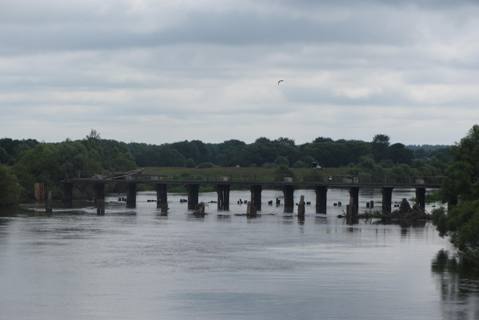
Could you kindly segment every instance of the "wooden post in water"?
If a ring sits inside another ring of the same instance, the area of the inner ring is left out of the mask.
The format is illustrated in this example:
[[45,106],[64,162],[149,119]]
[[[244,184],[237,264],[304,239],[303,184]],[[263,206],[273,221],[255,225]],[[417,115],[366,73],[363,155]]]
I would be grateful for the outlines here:
[[72,208],[73,206],[73,183],[68,182],[64,182],[63,185],[63,203],[65,208]]
[[304,220],[305,218],[305,206],[304,195],[301,195],[299,204],[298,205],[298,219],[300,220]]
[[126,204],[127,208],[136,208],[136,202],[137,190],[137,186],[136,182],[129,182],[127,188],[127,202]]
[[188,184],[184,187],[186,187],[188,195],[188,209],[191,210],[196,210],[198,206],[199,192],[199,184]]
[[262,207],[262,186],[260,185],[253,185],[250,187],[251,197],[250,203],[252,203],[257,211],[261,211]]
[[162,209],[160,210],[164,213],[166,213],[168,209],[167,190],[167,185],[165,184],[156,184],[157,202],[157,208]]
[[423,187],[419,187],[417,188],[416,189],[416,205],[423,211],[425,211],[426,189]]
[[382,213],[385,214],[390,214],[392,211],[392,194],[393,188],[391,187],[385,187],[383,188],[382,189]]
[[205,217],[206,214],[205,209],[205,203],[202,202],[198,204],[197,207],[193,213],[194,216],[199,217]]
[[320,213],[325,214],[327,213],[327,194],[328,188],[325,186],[317,186],[315,187],[316,197],[316,213]]
[[284,185],[283,187],[284,201],[284,212],[287,213],[293,213],[294,211],[294,187],[291,185]]

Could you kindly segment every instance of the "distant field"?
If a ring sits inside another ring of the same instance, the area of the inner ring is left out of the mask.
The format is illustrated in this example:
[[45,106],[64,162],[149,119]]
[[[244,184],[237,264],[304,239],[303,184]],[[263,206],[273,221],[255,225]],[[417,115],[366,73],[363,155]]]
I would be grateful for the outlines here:
[[[180,178],[212,178],[228,176],[232,179],[253,179],[267,181],[273,181],[275,178],[275,174],[276,168],[248,167],[224,167],[202,168],[169,167],[168,167],[144,167],[144,174],[159,175]],[[325,168],[321,169],[307,168],[291,168],[290,170],[293,172],[296,179],[301,180],[307,179],[312,176],[322,175],[326,176],[333,175],[347,175],[348,168]]]

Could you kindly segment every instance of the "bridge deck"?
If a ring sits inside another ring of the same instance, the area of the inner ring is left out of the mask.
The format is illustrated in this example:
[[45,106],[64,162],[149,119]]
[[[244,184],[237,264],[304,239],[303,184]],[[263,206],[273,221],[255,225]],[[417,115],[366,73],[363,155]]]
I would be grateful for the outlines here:
[[253,185],[261,185],[265,187],[275,188],[279,189],[285,186],[292,186],[295,188],[313,189],[318,186],[324,186],[330,188],[350,188],[354,187],[367,188],[440,188],[442,183],[443,177],[424,177],[418,178],[414,177],[399,179],[388,178],[380,179],[373,179],[357,177],[324,177],[324,179],[311,181],[296,181],[292,180],[280,181],[267,181],[248,178],[242,179],[231,179],[227,177],[209,178],[191,178],[187,179],[159,176],[131,176],[123,179],[107,178],[103,178],[99,177],[95,178],[79,178],[63,180],[67,183],[80,184],[88,184],[103,183],[107,184],[122,183],[155,184],[180,185],[206,184],[209,185],[232,185],[241,187],[245,187]]

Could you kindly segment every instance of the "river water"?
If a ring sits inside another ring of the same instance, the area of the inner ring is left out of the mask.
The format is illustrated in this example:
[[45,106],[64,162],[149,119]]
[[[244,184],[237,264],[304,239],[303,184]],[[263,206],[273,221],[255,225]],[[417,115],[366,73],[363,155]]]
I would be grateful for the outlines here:
[[[245,205],[236,205],[237,199],[249,199],[249,192],[235,191],[231,193],[231,211],[224,216],[218,216],[215,205],[208,205],[206,218],[195,218],[188,214],[186,204],[178,202],[183,195],[169,194],[169,216],[162,216],[150,199],[155,199],[155,193],[139,192],[137,209],[132,210],[113,204],[109,205],[105,216],[96,216],[94,208],[56,211],[51,215],[8,214],[0,217],[0,319],[259,319],[379,319],[479,319],[479,281],[432,270],[431,264],[440,249],[450,249],[448,241],[439,237],[432,225],[403,229],[398,226],[363,223],[350,227],[336,217],[344,208],[333,207],[336,201],[348,202],[347,191],[329,190],[328,216],[314,215],[314,192],[297,190],[296,195],[304,194],[307,200],[312,202],[303,225],[294,217],[283,216],[281,207],[267,206],[267,201],[282,195],[274,191],[263,191],[263,215],[255,220],[236,215],[246,211]],[[363,211],[367,200],[381,201],[377,190],[360,194],[360,205]],[[393,201],[415,197],[411,190],[394,191]],[[216,200],[215,193],[201,193],[200,201]],[[107,198],[113,202],[117,196]]]

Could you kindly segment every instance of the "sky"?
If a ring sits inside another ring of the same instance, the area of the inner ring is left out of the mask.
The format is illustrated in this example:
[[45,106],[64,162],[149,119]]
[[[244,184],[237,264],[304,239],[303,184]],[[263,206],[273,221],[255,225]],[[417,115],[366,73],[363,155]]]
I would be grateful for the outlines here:
[[98,130],[103,138],[159,144],[167,142],[198,139],[208,142],[220,142],[231,138],[251,142],[260,137],[290,137],[298,143],[308,142],[318,137],[370,140],[377,132],[389,135],[392,141],[410,144],[451,144],[461,139],[479,118],[479,1],[407,0],[399,1],[377,0],[167,0],[0,0],[0,137],[35,138],[41,141],[58,141],[82,138],[92,129]]

